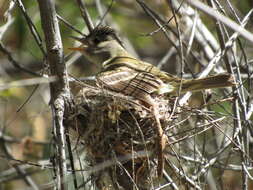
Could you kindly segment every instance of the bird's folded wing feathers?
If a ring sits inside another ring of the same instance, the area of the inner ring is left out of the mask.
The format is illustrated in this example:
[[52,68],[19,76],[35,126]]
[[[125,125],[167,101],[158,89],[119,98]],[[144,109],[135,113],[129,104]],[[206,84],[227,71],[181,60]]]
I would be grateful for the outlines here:
[[147,101],[152,93],[157,93],[160,88],[166,86],[159,78],[148,72],[140,72],[128,67],[122,66],[110,71],[110,70],[101,73],[97,75],[97,78],[99,85],[111,90],[122,93],[128,96],[131,96],[143,101]]

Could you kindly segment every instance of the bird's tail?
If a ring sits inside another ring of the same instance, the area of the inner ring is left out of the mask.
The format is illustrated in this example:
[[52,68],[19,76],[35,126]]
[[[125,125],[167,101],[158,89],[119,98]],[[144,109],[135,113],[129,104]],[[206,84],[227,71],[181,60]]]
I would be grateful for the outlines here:
[[212,76],[200,79],[186,80],[182,81],[181,92],[195,91],[199,91],[207,89],[219,88],[232,86],[235,85],[234,78],[232,75],[228,74],[222,74],[220,75]]

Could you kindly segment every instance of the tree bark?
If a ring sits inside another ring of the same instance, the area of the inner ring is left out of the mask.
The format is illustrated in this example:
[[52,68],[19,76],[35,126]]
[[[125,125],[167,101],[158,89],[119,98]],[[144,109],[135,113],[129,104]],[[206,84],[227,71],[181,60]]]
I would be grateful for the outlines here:
[[55,6],[53,0],[38,0],[39,8],[40,10],[42,27],[44,32],[45,39],[47,52],[47,61],[50,67],[50,72],[52,76],[57,76],[58,80],[50,84],[51,98],[51,103],[53,118],[54,131],[54,135],[56,143],[56,163],[57,189],[66,189],[66,175],[67,171],[66,156],[66,143],[64,131],[63,120],[64,113],[66,112],[65,106],[67,101],[70,100],[70,95],[67,72],[66,67],[64,60],[63,50],[59,27],[58,22],[56,15]]

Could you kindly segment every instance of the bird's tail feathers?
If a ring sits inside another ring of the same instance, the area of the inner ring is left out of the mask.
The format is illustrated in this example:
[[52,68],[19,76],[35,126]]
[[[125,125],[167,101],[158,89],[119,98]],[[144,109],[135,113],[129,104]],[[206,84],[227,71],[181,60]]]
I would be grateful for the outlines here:
[[222,74],[220,75],[212,76],[200,79],[186,80],[182,81],[181,92],[195,91],[199,91],[208,89],[219,88],[227,87],[235,85],[235,81],[233,76],[229,74]]

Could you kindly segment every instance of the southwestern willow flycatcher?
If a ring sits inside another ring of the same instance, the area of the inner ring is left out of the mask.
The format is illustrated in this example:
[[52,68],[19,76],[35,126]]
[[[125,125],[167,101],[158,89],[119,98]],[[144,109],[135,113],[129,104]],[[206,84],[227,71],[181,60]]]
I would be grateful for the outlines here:
[[198,79],[187,80],[179,78],[162,71],[153,65],[142,61],[134,57],[125,50],[120,40],[117,36],[114,30],[109,27],[96,27],[89,35],[82,38],[73,37],[82,43],[81,46],[74,48],[69,48],[73,50],[80,51],[86,58],[92,62],[102,66],[102,70],[96,77],[99,85],[105,88],[134,98],[142,102],[147,107],[153,110],[155,119],[157,124],[156,128],[158,135],[159,154],[158,155],[158,174],[161,175],[162,173],[164,161],[163,152],[167,139],[167,138],[163,132],[158,115],[158,110],[153,98],[156,95],[166,94],[170,96],[177,95],[180,93],[184,93],[188,91],[198,91],[206,89],[231,86],[234,84],[234,80],[232,76],[228,74],[224,74]]

